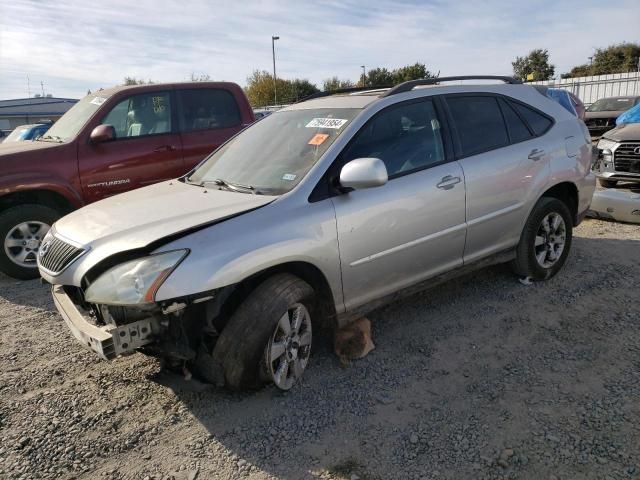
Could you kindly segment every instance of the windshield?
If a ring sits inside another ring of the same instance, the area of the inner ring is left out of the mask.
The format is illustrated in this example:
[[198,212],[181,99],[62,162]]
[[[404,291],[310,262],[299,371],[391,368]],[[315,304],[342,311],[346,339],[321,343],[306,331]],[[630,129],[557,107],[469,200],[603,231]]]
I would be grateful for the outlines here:
[[587,111],[592,112],[619,111],[626,110],[634,106],[634,98],[606,98],[598,100],[587,108]]
[[52,138],[64,142],[72,140],[91,117],[100,107],[107,98],[97,95],[88,95],[78,102],[61,117],[49,130],[43,137],[45,139]]
[[295,110],[275,112],[254,124],[211,155],[188,179],[189,183],[204,184],[221,180],[232,186],[234,184],[252,188],[255,193],[282,194],[287,192],[297,185],[351,121],[359,113],[361,109],[324,109]]
[[25,140],[29,133],[31,127],[17,127],[8,135],[4,141],[8,143],[14,141],[21,141]]

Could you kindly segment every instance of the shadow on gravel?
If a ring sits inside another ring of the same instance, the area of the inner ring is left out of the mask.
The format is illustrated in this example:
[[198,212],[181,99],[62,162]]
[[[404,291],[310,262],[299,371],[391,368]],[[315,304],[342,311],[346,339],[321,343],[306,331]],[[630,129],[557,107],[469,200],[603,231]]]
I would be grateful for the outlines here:
[[0,298],[14,304],[39,308],[51,311],[55,311],[55,307],[47,285],[41,284],[40,279],[30,280],[17,280],[0,273]]

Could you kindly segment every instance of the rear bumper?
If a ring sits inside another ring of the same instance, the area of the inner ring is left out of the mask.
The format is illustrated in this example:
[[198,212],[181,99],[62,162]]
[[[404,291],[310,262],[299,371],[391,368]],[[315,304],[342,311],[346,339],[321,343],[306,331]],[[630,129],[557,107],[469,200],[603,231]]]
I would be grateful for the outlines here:
[[151,318],[138,321],[122,326],[96,326],[91,320],[90,314],[74,304],[61,285],[53,285],[52,292],[54,301],[57,308],[74,337],[84,346],[96,352],[101,358],[109,360],[125,353],[133,351],[138,348],[154,341],[153,332],[159,328],[155,319]]

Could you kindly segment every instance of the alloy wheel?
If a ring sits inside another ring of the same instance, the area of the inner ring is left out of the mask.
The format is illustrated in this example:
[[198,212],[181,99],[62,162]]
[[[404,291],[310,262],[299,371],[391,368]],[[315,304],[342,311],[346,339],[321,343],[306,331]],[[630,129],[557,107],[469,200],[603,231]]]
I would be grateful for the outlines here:
[[562,216],[555,212],[551,212],[544,217],[538,229],[535,239],[535,255],[537,263],[542,267],[546,269],[551,268],[561,257],[565,247],[566,241],[566,227],[565,222]]
[[44,237],[51,227],[43,222],[35,221],[28,221],[17,225],[9,231],[4,240],[4,249],[7,256],[12,262],[22,267],[31,268],[35,268],[37,264],[37,254]]

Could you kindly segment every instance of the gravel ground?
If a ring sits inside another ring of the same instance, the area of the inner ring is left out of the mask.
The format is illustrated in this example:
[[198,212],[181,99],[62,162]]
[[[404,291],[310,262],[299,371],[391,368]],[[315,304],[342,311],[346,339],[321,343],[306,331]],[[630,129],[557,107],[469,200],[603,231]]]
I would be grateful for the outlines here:
[[232,394],[162,370],[157,361],[137,353],[110,363],[101,361],[74,341],[53,307],[48,290],[36,281],[20,282],[0,277],[0,478],[97,479],[316,479],[512,479],[640,479],[640,226],[586,220],[576,231],[572,253],[564,270],[549,282],[523,286],[502,265],[451,282],[372,313],[376,348],[369,356],[343,370],[327,343],[317,345],[303,383],[285,395],[270,387],[256,393]]

